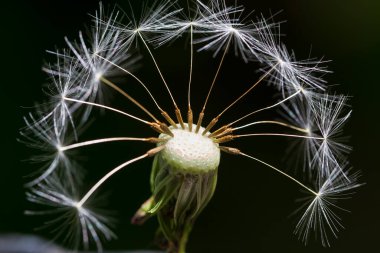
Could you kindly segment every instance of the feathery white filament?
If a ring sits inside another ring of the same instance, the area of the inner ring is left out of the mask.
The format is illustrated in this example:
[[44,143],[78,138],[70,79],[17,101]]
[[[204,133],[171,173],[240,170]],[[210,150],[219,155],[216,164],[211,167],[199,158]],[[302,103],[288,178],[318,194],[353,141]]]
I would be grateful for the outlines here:
[[325,140],[323,139],[325,138],[321,137],[308,136],[302,135],[286,134],[280,133],[256,133],[252,134],[248,134],[236,135],[236,137],[245,137],[262,136],[275,136],[286,137],[299,138],[308,139],[321,140]]
[[59,151],[63,152],[64,151],[77,148],[96,144],[109,142],[122,141],[145,141],[148,139],[144,138],[126,137],[115,137],[113,138],[105,138],[101,139],[93,140],[77,143],[74,144],[61,147],[59,147]]
[[84,196],[75,206],[77,207],[81,207],[100,186],[109,178],[114,174],[128,165],[137,161],[145,158],[148,157],[148,154],[145,154],[130,160],[120,165],[113,169],[100,179]]
[[95,103],[78,100],[69,98],[63,98],[66,100],[78,103],[85,104],[93,106],[98,107],[112,111],[113,111],[131,118],[146,124],[149,124],[149,122],[141,119],[128,113],[122,111],[111,107]]
[[257,122],[252,122],[245,125],[244,125],[237,127],[233,127],[234,131],[243,129],[247,127],[254,126],[252,125],[265,124],[270,124],[279,125],[292,129],[296,130],[300,132],[309,133],[309,130],[307,129],[300,128],[296,126],[282,122],[276,121],[255,121]]
[[313,194],[313,195],[318,196],[318,193],[306,186],[298,180],[282,171],[271,165],[259,159],[244,153],[240,153],[241,155],[249,158],[261,163],[274,170],[278,172],[288,178],[295,182],[302,187]]
[[298,91],[289,96],[278,102],[272,105],[259,109],[247,114],[244,116],[236,120],[229,124],[230,126],[235,124],[240,121],[254,114],[258,113],[262,111],[268,110],[280,105],[294,97],[298,95],[301,91],[302,90],[298,90]]
[[[357,188],[363,184],[357,182],[359,175],[358,173],[348,174],[343,176],[340,168],[336,167],[328,177],[324,181],[319,183],[318,194],[302,207],[304,211],[294,231],[305,244],[308,242],[310,236],[310,232],[313,231],[319,236],[324,246],[330,246],[329,239],[329,232],[335,237],[337,237],[337,233],[343,226],[339,217],[334,210],[344,210],[336,204],[336,201],[343,198],[348,198],[351,193],[350,191]],[[346,177],[349,179],[347,183]]]
[[147,87],[138,77],[129,71],[113,62],[97,54],[95,55],[100,58],[114,66],[127,74],[131,76],[144,88],[151,98],[157,107],[160,111],[163,111],[163,109],[161,108],[156,100],[149,89]]

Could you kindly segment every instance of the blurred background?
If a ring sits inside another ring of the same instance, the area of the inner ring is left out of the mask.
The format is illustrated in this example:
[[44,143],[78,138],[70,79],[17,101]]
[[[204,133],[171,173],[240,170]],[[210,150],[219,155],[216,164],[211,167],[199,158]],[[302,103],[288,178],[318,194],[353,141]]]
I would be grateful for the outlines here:
[[[248,10],[255,10],[254,15],[262,14],[266,16],[283,11],[275,16],[275,21],[284,21],[281,32],[287,35],[283,39],[289,49],[294,50],[298,59],[304,59],[311,55],[333,61],[328,63],[329,70],[335,72],[324,77],[336,92],[350,95],[353,115],[345,130],[354,149],[350,158],[355,169],[363,171],[361,180],[366,184],[358,190],[352,199],[342,201],[341,205],[352,212],[341,214],[345,228],[339,233],[337,241],[332,239],[331,248],[324,248],[312,240],[306,248],[292,233],[298,217],[288,216],[299,206],[294,200],[303,196],[298,186],[275,172],[253,161],[237,157],[223,155],[219,173],[219,180],[215,196],[199,218],[191,235],[187,252],[336,252],[368,252],[378,247],[380,220],[380,175],[378,159],[379,151],[379,82],[378,78],[380,53],[380,2],[376,0],[347,1],[329,0],[312,1],[294,0],[272,0],[260,1],[238,0]],[[89,13],[94,13],[98,6],[98,1],[58,0],[18,0],[1,4],[1,38],[2,58],[0,94],[1,125],[0,206],[0,237],[12,234],[35,235],[49,239],[53,238],[49,231],[35,231],[45,221],[41,218],[24,216],[23,212],[30,207],[25,200],[23,184],[31,170],[38,168],[25,160],[34,152],[17,142],[19,128],[24,125],[23,118],[35,103],[45,100],[41,87],[48,80],[41,67],[45,61],[55,61],[44,51],[65,47],[64,36],[75,40],[79,30],[84,30],[84,24],[90,25]],[[149,198],[149,174],[152,160],[145,160],[115,175],[100,191],[107,194],[101,201],[107,209],[114,211],[113,215],[116,219],[115,228],[118,239],[104,244],[106,250],[154,249],[153,239],[157,223],[154,218],[141,227],[130,225],[130,218],[145,199]],[[143,153],[150,146],[143,144],[114,143],[89,148],[80,153],[80,162],[87,171],[86,178],[89,186],[107,171],[126,160]],[[244,84],[259,76],[251,66],[243,64],[231,53],[227,58],[208,111],[214,114],[245,89]],[[158,61],[180,105],[185,109],[188,60],[188,51],[182,39],[172,47],[164,47],[156,52]],[[96,120],[81,138],[85,140],[93,138],[111,136],[152,136],[151,131],[111,113],[95,114]],[[287,140],[254,138],[234,144],[239,148],[292,173],[295,169],[287,161]],[[207,85],[211,80],[218,63],[218,58],[210,61],[211,54],[205,53],[195,57],[193,101],[197,112],[204,98]],[[153,83],[152,90],[170,111],[171,105],[158,80],[149,58],[145,57],[141,61],[136,73],[149,83]],[[257,93],[250,96],[224,118],[225,122],[237,118],[234,113],[248,112],[252,106],[266,104],[267,99],[272,97],[270,90],[258,89]],[[110,8],[116,4],[124,9],[141,7],[140,0],[123,1],[111,0],[102,2]],[[115,94],[113,103],[133,113],[142,114]],[[130,92],[144,101],[144,94],[141,89]],[[235,1],[225,1],[231,4]]]

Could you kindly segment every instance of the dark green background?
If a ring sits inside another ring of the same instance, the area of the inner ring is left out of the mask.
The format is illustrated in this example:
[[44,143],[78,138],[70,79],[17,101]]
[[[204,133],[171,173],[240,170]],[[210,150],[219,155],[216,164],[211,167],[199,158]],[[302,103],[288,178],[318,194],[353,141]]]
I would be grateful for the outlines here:
[[[219,174],[219,181],[215,196],[197,222],[189,243],[188,252],[370,252],[378,247],[380,221],[379,194],[380,175],[378,162],[379,150],[379,81],[380,37],[379,24],[380,2],[376,0],[349,1],[333,1],[275,0],[257,1],[241,0],[248,10],[252,9],[267,16],[283,9],[275,20],[286,20],[281,31],[287,35],[284,40],[301,58],[307,56],[312,46],[312,56],[322,56],[333,61],[328,64],[333,73],[325,77],[332,84],[340,84],[335,90],[352,96],[353,115],[346,129],[346,134],[352,136],[350,143],[354,148],[351,158],[354,167],[362,171],[362,181],[367,182],[353,198],[341,204],[353,213],[342,215],[346,229],[339,233],[339,239],[332,242],[332,247],[325,249],[312,241],[306,248],[291,234],[296,220],[287,216],[297,207],[293,200],[301,196],[296,185],[270,170],[254,162],[242,158],[223,156]],[[97,6],[97,1],[23,1],[10,1],[1,4],[1,80],[0,91],[2,136],[1,140],[0,207],[0,233],[36,233],[32,229],[42,221],[22,214],[27,207],[22,185],[30,164],[21,161],[32,153],[16,141],[18,130],[23,124],[22,118],[30,110],[25,108],[42,99],[41,85],[47,80],[41,69],[43,61],[48,58],[44,50],[64,47],[63,36],[74,38],[89,20],[87,13],[93,13]],[[119,239],[105,244],[105,249],[151,248],[156,221],[151,221],[143,227],[130,226],[129,220],[142,201],[149,196],[148,176],[151,161],[146,160],[114,177],[101,189],[109,194],[108,206],[117,212],[118,223],[116,229]],[[83,159],[90,183],[120,162],[145,152],[147,145],[112,144],[88,149],[83,154],[96,160]],[[252,79],[253,71],[246,67],[236,68],[236,60],[232,55],[224,68],[225,73],[248,72],[245,76],[235,75],[223,77],[220,86],[225,88],[217,90],[208,111],[217,113],[220,108],[245,88],[240,84]],[[82,139],[108,136],[129,135],[150,136],[150,129],[142,130],[139,125],[117,116],[108,115],[99,117]],[[179,43],[175,45],[177,53],[164,49],[157,53],[162,67],[166,74],[177,98],[185,98],[186,76],[174,73],[187,68],[187,51],[177,51],[183,46]],[[251,139],[235,145],[247,152],[279,165],[284,156],[286,142],[275,139]],[[216,67],[217,61],[209,62],[200,57],[195,68],[198,82],[209,80]],[[152,88],[167,108],[171,108],[170,103],[157,80],[146,68],[141,68],[138,73],[149,82],[158,83]],[[239,107],[243,111],[247,111],[250,105],[266,101],[264,96],[252,96]],[[203,100],[205,87],[200,85],[194,91],[194,102]],[[127,1],[102,1],[110,5],[117,3],[122,7],[128,7]],[[136,89],[136,96],[145,99],[143,93]],[[186,99],[179,99],[181,107],[185,107]],[[139,113],[128,104],[126,108],[132,112]],[[224,119],[233,119],[235,113],[231,113]],[[49,238],[48,232],[37,232],[43,236]],[[133,5],[139,6],[141,1],[131,1]],[[124,106],[120,100],[116,99],[117,105]]]

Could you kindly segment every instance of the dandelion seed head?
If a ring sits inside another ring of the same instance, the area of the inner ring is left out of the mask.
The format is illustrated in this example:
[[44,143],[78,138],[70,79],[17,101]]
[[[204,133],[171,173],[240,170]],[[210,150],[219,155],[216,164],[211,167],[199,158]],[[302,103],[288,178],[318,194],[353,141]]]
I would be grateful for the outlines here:
[[[102,4],[92,17],[93,22],[88,34],[79,32],[76,39],[65,38],[67,49],[50,52],[56,61],[43,67],[49,78],[49,83],[44,90],[50,101],[37,107],[38,112],[25,119],[26,127],[20,131],[27,145],[42,152],[31,160],[42,164],[37,176],[25,185],[28,189],[27,198],[33,203],[47,206],[49,211],[29,211],[28,214],[59,214],[53,220],[64,224],[53,229],[67,240],[73,240],[87,248],[94,243],[98,250],[102,249],[102,239],[108,240],[115,237],[108,225],[109,220],[91,209],[90,204],[94,194],[108,179],[119,171],[140,160],[154,157],[151,174],[152,195],[142,206],[133,218],[134,223],[141,223],[153,216],[157,216],[162,231],[168,242],[168,252],[184,249],[188,234],[196,218],[214,195],[221,152],[248,158],[262,164],[285,176],[313,195],[309,202],[305,203],[303,213],[295,231],[299,238],[306,243],[312,233],[316,234],[324,245],[330,245],[329,236],[335,236],[342,224],[337,214],[335,201],[361,185],[357,182],[358,174],[347,169],[347,156],[351,148],[346,144],[342,129],[352,113],[347,110],[347,97],[342,95],[329,95],[324,75],[328,73],[323,58],[296,59],[295,53],[281,42],[280,24],[262,17],[252,20],[252,14],[246,15],[242,6],[236,5],[228,6],[224,0],[211,0],[207,4],[197,0],[189,10],[180,8],[175,1],[164,0],[145,7],[138,19],[134,12],[106,11]],[[75,150],[81,147],[115,141],[139,141],[156,145],[145,153],[128,160],[112,169],[101,178],[84,194],[76,189],[82,179],[80,167],[74,158]],[[302,177],[308,179],[314,187],[257,158],[234,147],[224,146],[228,141],[267,136],[296,140],[290,146],[288,152],[296,155],[296,162],[302,164]],[[156,57],[154,50],[164,45],[173,43],[182,36],[190,40],[189,70],[188,75],[187,114],[181,113],[180,104],[171,91],[173,87],[160,68],[160,59]],[[229,53],[233,53],[245,64],[258,64],[264,74],[252,82],[242,94],[226,105],[220,99],[215,105],[221,112],[210,118],[207,105],[211,103],[214,89],[230,70],[223,67]],[[94,108],[121,115],[149,127],[155,131],[154,137],[110,137],[80,142],[78,136],[92,118]],[[204,102],[201,112],[194,112],[191,104],[194,64],[198,64],[195,54],[208,50],[212,53],[215,61],[220,61],[208,90]],[[246,114],[238,108],[240,101],[257,86],[262,86],[273,91],[281,99],[273,104],[266,104]],[[134,56],[136,52],[147,57],[163,84],[163,94],[156,94],[140,75],[132,73],[140,56]],[[137,116],[120,108],[114,108],[106,99],[112,91],[143,111],[143,116]],[[131,83],[124,86],[116,83],[121,75],[130,77],[148,96],[136,99]],[[266,119],[261,112],[281,108],[282,119]],[[166,93],[174,105],[174,111],[166,111],[159,101]],[[254,127],[258,125],[271,125],[283,130],[277,132],[258,132]],[[223,122],[227,110],[234,110],[238,118],[232,122]],[[149,105],[151,101],[160,113],[156,115]],[[250,128],[253,132],[245,134],[239,131]],[[140,44],[144,50],[136,50]]]
[[[172,129],[174,136],[168,139],[162,152],[162,157],[175,168],[182,172],[191,173],[206,173],[215,169],[219,166],[220,158],[220,151],[217,144],[213,142],[210,138],[201,134],[204,130],[202,126],[198,133],[188,131],[188,129]],[[164,133],[159,138],[169,138]],[[193,125],[193,129],[195,129],[197,125]]]

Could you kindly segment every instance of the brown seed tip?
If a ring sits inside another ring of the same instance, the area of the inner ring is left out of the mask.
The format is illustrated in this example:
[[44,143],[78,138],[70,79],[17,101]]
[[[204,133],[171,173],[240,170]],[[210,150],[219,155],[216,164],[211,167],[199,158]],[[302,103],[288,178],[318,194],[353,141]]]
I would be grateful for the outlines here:
[[239,149],[230,147],[221,146],[218,148],[224,152],[234,155],[238,155],[242,153],[241,152]]
[[159,146],[149,150],[150,151],[147,151],[146,155],[148,155],[148,157],[151,157],[155,155],[161,151],[161,150],[165,148],[165,145],[160,145],[162,146]]
[[218,139],[215,139],[214,142],[217,143],[223,143],[231,141],[236,137],[233,135],[227,135]]

